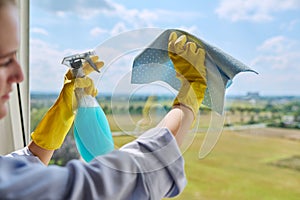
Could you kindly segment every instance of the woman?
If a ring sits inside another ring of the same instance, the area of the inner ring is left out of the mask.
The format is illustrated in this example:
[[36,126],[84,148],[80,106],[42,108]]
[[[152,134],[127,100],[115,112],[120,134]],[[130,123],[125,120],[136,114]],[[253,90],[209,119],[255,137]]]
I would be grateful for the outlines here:
[[[39,130],[35,130],[32,135],[32,141],[28,146],[5,156],[0,156],[0,199],[115,199],[160,199],[164,197],[172,197],[178,195],[183,189],[186,183],[184,171],[184,162],[178,147],[189,129],[193,121],[203,99],[206,86],[204,59],[205,53],[203,49],[197,49],[194,43],[187,42],[184,36],[178,38],[173,32],[170,37],[169,54],[173,62],[179,78],[182,82],[182,86],[174,102],[173,109],[168,113],[157,127],[146,132],[134,141],[117,150],[103,156],[99,156],[88,164],[77,160],[73,160],[63,167],[53,165],[47,166],[54,150],[60,147],[69,127],[62,122],[54,122],[48,118],[54,112],[50,109],[42,121]],[[7,115],[6,103],[9,99],[9,94],[14,83],[20,83],[24,78],[21,68],[16,58],[16,54],[19,44],[19,34],[18,9],[14,0],[0,0],[0,119]],[[80,86],[76,84],[68,72],[65,77],[65,83],[59,98],[53,106],[56,112],[62,113],[61,117],[70,124],[73,122],[74,118],[68,109],[73,106],[68,104],[75,87],[88,87],[90,92],[95,95],[93,84],[88,80],[83,80],[84,84]],[[56,130],[48,130],[43,127],[61,127]],[[97,66],[101,67],[103,63],[94,60]]]

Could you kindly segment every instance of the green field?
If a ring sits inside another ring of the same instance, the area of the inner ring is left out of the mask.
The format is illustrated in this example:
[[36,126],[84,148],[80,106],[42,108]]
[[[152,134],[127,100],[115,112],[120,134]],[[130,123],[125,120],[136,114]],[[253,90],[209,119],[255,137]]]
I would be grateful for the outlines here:
[[[282,129],[277,128],[249,129],[242,131],[229,131],[229,129],[223,132],[217,144],[211,153],[203,159],[198,159],[199,150],[204,138],[204,134],[197,134],[193,144],[183,153],[186,163],[185,169],[188,183],[182,194],[174,199],[191,200],[300,200],[300,97],[295,98],[289,97],[264,97],[255,100],[255,103],[244,98],[237,98],[229,99],[227,108],[225,114],[224,126],[230,128],[239,126],[244,127],[249,125],[262,124],[273,127],[282,127]],[[145,119],[142,115],[142,111],[145,104],[146,97],[143,96],[133,99],[129,106],[126,101],[121,100],[111,105],[111,100],[108,96],[100,100],[104,109],[112,131],[122,133],[133,132],[141,120]],[[43,104],[50,105],[48,98],[41,97],[32,101],[31,124],[32,129],[36,126],[48,107]],[[145,128],[153,127],[157,123],[164,114],[162,111],[166,111],[171,102],[171,100],[159,99],[150,110],[148,119],[151,118],[151,124]],[[210,112],[202,108],[200,130],[204,130],[209,127],[211,120]],[[136,138],[128,136],[115,136],[114,140],[117,148]],[[57,158],[59,162],[68,160],[65,153],[70,147],[66,147]],[[286,123],[283,116],[293,117],[293,122]],[[162,106],[158,105],[163,102]],[[69,146],[73,144],[69,142]]]
[[[280,137],[275,134],[279,130],[271,129],[252,129],[244,131],[224,131],[219,141],[211,153],[203,159],[198,159],[199,148],[203,140],[204,136],[199,134],[193,143],[184,154],[188,183],[183,193],[174,199],[195,200],[292,200],[300,200],[300,173],[299,169],[300,163],[300,140],[292,140]],[[119,146],[133,139],[128,136],[115,137],[115,143]],[[284,166],[278,165],[283,159],[291,158],[297,156],[298,160],[292,160]],[[290,130],[282,129],[286,134],[290,134]],[[273,136],[261,136],[260,133],[265,133]],[[291,133],[300,136],[300,132],[295,131]]]

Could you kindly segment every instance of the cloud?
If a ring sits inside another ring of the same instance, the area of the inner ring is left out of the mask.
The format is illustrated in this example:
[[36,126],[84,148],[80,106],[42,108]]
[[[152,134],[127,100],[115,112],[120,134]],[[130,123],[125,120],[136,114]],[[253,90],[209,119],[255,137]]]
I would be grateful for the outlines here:
[[229,93],[234,94],[241,94],[242,91],[244,94],[248,91],[259,91],[263,95],[299,95],[300,74],[299,63],[300,51],[299,46],[299,42],[283,36],[279,35],[267,39],[260,44],[257,48],[257,52],[256,52],[258,56],[253,59],[250,65],[259,73],[258,75],[250,73],[242,73],[236,77],[233,83],[239,83],[237,84],[233,84],[230,88]]
[[289,39],[283,36],[275,36],[264,41],[257,49],[260,55],[253,60],[253,65],[264,67],[268,66],[271,69],[282,70],[289,69],[290,72],[294,73],[295,70],[299,72],[299,63],[300,51],[299,46],[299,42],[294,40]]
[[280,30],[285,30],[292,31],[297,27],[300,21],[299,19],[296,19],[292,20],[286,23],[281,24],[280,28],[282,29]]
[[32,27],[34,28],[30,28],[30,32],[33,33],[40,34],[41,35],[48,36],[49,34],[47,30],[40,28]]
[[293,46],[294,42],[283,36],[276,36],[271,38],[270,38],[264,41],[257,49],[260,51],[269,51],[278,53],[282,53],[282,52],[290,50]]
[[300,7],[300,0],[284,0],[286,1],[278,0],[226,0],[222,0],[219,6],[215,11],[220,18],[228,19],[232,21],[241,21],[246,20],[244,21],[263,22],[273,20],[273,14],[277,12],[281,12],[299,9]]
[[100,35],[108,32],[108,30],[97,27],[94,28],[90,30],[90,35],[93,37],[98,37]]
[[116,24],[115,25],[112,29],[111,32],[110,30],[112,36],[116,35],[122,32],[124,32],[128,30],[129,29],[125,27],[127,26],[122,22],[120,22]]
[[61,90],[64,75],[68,68],[61,64],[62,59],[67,55],[71,55],[79,51],[68,49],[63,51],[59,50],[57,46],[38,39],[30,39],[30,91],[37,91],[41,92],[46,91],[57,92]]
[[56,13],[60,16],[64,16],[65,13],[72,13],[77,14],[83,17],[88,17],[98,13],[99,12],[105,10],[110,10],[114,8],[110,5],[110,3],[105,0],[62,0],[64,1],[58,0],[32,0],[31,3],[47,11]]
[[[116,33],[120,30],[136,29],[143,27],[152,27],[157,26],[157,23],[170,24],[174,24],[177,20],[183,21],[181,22],[185,24],[187,21],[189,25],[191,19],[199,19],[203,15],[199,12],[187,11],[183,11],[179,12],[166,9],[130,9],[123,5],[112,1],[100,0],[66,0],[62,1],[54,0],[32,0],[30,4],[34,6],[55,14],[57,17],[66,18],[72,18],[74,14],[82,19],[86,19],[91,20],[92,18],[97,20],[98,17],[112,21],[117,21],[114,28]],[[96,28],[91,34],[94,36],[100,33]]]
[[178,20],[183,23],[186,21],[190,22],[191,19],[198,19],[203,16],[200,12],[186,11],[181,11],[181,12],[169,10],[159,9],[151,9],[153,10],[145,9],[129,9],[122,5],[114,2],[110,2],[113,9],[103,11],[101,14],[105,15],[111,18],[116,18],[125,24],[129,27],[136,29],[136,28],[147,27],[151,27],[158,26],[155,24],[162,22],[165,24],[172,24]]

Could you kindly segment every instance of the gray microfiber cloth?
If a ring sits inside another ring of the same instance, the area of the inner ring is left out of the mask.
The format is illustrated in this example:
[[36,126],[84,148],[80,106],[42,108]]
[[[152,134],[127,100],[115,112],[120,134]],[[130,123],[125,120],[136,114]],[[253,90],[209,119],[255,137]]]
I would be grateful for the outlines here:
[[209,44],[203,40],[198,38],[195,36],[184,31],[176,29],[168,29],[163,32],[144,50],[134,59],[132,72],[131,83],[136,84],[144,84],[159,81],[163,81],[167,83],[176,90],[178,91],[181,83],[177,77],[176,79],[176,73],[172,62],[168,55],[168,40],[171,32],[175,31],[179,37],[183,34],[187,35],[187,40],[194,42],[199,46],[203,46],[206,52],[205,63],[207,70],[207,88],[204,99],[202,103],[218,113],[223,115],[225,92],[226,88],[230,86],[235,75],[239,73],[248,71],[258,73],[241,62],[224,52],[220,49]]

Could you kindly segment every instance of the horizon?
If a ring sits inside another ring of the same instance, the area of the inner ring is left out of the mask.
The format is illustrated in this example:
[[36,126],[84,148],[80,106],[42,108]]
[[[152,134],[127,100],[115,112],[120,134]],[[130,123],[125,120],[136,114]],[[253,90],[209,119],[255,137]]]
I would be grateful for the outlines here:
[[[53,95],[58,96],[59,94],[59,92],[53,91],[30,91],[30,95]],[[270,98],[283,97],[289,98],[293,97],[300,98],[300,95],[276,95],[270,94],[272,95],[267,95],[259,94],[259,92],[257,97],[261,98],[270,97]],[[252,93],[254,92],[248,92],[244,94],[225,94],[225,98],[240,97],[245,97],[249,96],[250,93]],[[102,93],[97,95],[97,97],[102,96],[112,96],[112,94],[108,92],[106,93]],[[139,94],[136,94],[136,96],[146,96],[153,95],[150,93],[143,93]],[[126,96],[129,94],[125,93],[119,93],[116,95],[121,96]],[[158,95],[163,96],[173,96],[170,94],[166,94],[168,93],[162,94],[164,93]]]

